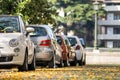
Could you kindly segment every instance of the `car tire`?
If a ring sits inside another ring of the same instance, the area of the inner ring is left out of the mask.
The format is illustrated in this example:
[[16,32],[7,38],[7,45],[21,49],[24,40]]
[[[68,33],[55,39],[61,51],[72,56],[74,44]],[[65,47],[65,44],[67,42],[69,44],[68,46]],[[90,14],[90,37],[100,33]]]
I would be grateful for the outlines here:
[[28,70],[35,70],[36,66],[36,58],[34,53],[33,57],[32,62],[29,66],[28,64]]
[[76,57],[75,60],[70,62],[70,66],[76,66],[77,62]]
[[51,68],[55,68],[55,54],[53,54],[53,56],[51,60],[48,64],[48,67]]
[[58,67],[62,67],[63,60],[61,58],[60,60],[60,64],[58,64]]
[[82,61],[83,65],[86,65],[86,55],[83,62]]
[[81,64],[85,65],[87,63],[85,61]]
[[22,66],[18,67],[18,71],[28,71],[28,55],[26,50],[24,61]]
[[66,61],[65,59],[64,62],[64,67],[67,67],[69,62],[68,59],[68,56]]
[[78,61],[79,66],[82,66],[83,64],[83,55],[80,61]]

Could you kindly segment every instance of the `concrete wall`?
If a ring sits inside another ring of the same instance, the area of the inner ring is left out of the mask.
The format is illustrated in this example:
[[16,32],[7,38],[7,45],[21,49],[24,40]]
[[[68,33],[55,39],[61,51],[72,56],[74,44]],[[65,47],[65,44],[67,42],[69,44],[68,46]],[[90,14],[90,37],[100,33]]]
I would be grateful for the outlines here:
[[86,64],[89,65],[120,65],[120,52],[101,52],[97,53],[91,52],[86,52]]

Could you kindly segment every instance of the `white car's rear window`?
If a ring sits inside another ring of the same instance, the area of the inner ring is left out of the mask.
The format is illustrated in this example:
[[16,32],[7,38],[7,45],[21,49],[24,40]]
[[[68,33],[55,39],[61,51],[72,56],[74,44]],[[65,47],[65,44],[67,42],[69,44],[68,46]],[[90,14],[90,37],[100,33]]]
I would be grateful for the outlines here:
[[34,32],[30,33],[31,38],[32,37],[39,36],[46,36],[47,34],[46,30],[42,27],[32,27],[36,30]]
[[76,39],[72,37],[68,37],[68,41],[69,40],[71,45],[74,46],[76,45],[74,44],[78,44],[77,43]]

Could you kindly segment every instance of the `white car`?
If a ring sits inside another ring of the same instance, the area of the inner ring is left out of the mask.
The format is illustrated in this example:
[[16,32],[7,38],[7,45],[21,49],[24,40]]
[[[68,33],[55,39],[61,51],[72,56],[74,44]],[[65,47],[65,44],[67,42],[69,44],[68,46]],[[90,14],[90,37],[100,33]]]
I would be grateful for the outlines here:
[[60,46],[57,42],[56,36],[54,34],[51,28],[49,27],[51,26],[45,25],[29,25],[25,27],[31,27],[35,29],[35,30],[34,32],[29,35],[31,35],[31,39],[34,43],[36,47],[35,49],[36,53],[36,60],[37,64],[44,66],[47,66],[47,64],[49,68],[54,68],[56,65],[57,63],[59,67],[62,67],[62,50]]
[[21,17],[19,16],[11,16],[7,15],[5,16],[1,15],[0,18],[0,67],[18,67],[19,72],[20,71],[35,70],[35,65],[36,67],[35,61],[35,57],[34,44],[30,39],[29,33],[34,31],[34,29],[32,28],[26,28],[25,30],[24,24]]
[[76,36],[69,36],[68,38],[70,42],[72,47],[73,47],[75,51],[76,59],[75,58],[76,61],[70,62],[70,65],[74,65],[73,64],[75,65],[75,62],[77,63],[78,61],[79,65],[85,65],[85,52],[83,46],[82,46],[80,41],[78,37]]
[[83,47],[85,48],[86,46],[85,42],[83,38],[79,38],[80,41]]

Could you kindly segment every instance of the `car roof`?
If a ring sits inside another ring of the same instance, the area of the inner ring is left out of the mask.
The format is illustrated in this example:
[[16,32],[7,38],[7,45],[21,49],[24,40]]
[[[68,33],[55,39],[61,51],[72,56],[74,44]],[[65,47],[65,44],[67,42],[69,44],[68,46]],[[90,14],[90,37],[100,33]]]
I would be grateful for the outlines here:
[[56,34],[56,36],[60,36],[65,39],[67,39],[67,36],[66,35]]
[[40,27],[49,28],[47,27],[52,28],[48,25],[38,25],[34,24],[36,25],[26,25],[27,28],[28,26],[35,27]]
[[0,15],[0,17],[21,17],[18,15],[19,16],[15,15]]
[[40,27],[42,26],[47,27],[45,26],[49,27],[47,26],[51,27],[49,25],[45,25],[35,24],[31,24],[29,25],[25,25],[28,26],[39,27],[40,25]]
[[79,40],[79,37],[75,36],[68,36],[68,38],[75,38],[77,42],[77,43],[81,44]]
[[80,40],[84,40],[84,38],[79,38]]
[[67,36],[69,39],[69,37],[78,38],[77,36]]

